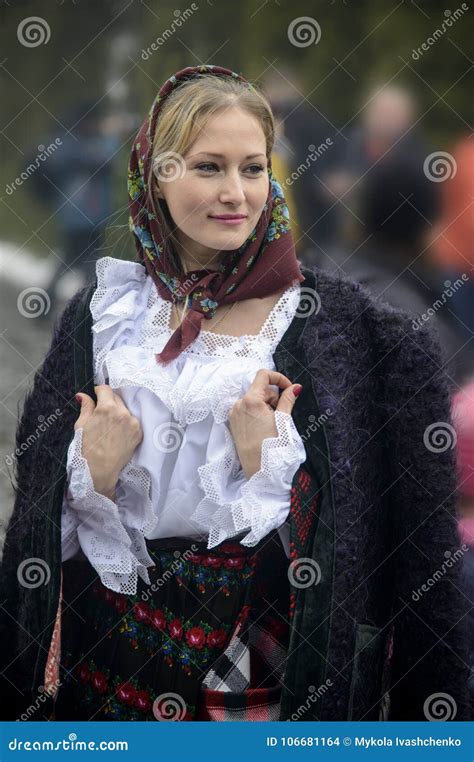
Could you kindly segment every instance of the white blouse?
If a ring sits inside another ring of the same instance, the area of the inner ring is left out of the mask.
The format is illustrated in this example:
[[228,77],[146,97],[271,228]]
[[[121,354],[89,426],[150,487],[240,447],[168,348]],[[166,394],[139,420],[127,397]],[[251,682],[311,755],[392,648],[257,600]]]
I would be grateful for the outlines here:
[[121,397],[130,413],[142,423],[143,439],[119,477],[114,501],[96,492],[86,460],[81,453],[83,428],[77,429],[68,450],[67,467],[68,483],[62,509],[62,561],[68,560],[82,550],[106,586],[119,593],[136,594],[138,574],[146,584],[150,584],[147,567],[153,565],[144,540],[177,536],[207,541],[209,550],[229,538],[240,537],[241,545],[254,546],[272,530],[277,528],[289,557],[287,517],[290,509],[290,493],[293,477],[307,455],[291,415],[276,410],[275,419],[278,436],[263,439],[260,470],[247,480],[244,475],[227,421],[231,407],[247,392],[259,368],[274,370],[273,353],[293,318],[300,302],[300,284],[292,285],[281,295],[258,334],[235,337],[202,330],[195,340],[167,367],[157,364],[155,354],[161,351],[174,330],[169,327],[172,303],[161,298],[142,264],[105,257],[97,260],[97,287],[91,301],[95,385],[107,383]]

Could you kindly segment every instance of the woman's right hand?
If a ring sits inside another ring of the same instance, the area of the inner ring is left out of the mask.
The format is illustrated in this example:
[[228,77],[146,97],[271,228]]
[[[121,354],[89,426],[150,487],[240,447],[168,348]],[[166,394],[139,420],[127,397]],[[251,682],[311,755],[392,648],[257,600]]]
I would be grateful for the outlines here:
[[75,398],[81,403],[81,413],[74,426],[74,431],[83,427],[82,446],[82,455],[87,461],[94,485],[95,491],[115,500],[115,489],[121,470],[130,460],[136,448],[144,438],[139,420],[131,415],[120,396],[112,391],[109,385],[99,385],[94,387],[97,398],[96,404],[88,394],[78,393]]

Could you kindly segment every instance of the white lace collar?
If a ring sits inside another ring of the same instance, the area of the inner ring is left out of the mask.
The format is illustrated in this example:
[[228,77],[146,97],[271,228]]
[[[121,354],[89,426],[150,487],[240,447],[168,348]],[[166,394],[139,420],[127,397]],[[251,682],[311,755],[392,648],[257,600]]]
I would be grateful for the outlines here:
[[[131,343],[157,351],[161,350],[175,329],[170,328],[172,303],[159,295],[156,286],[142,264],[104,257],[97,261],[97,288],[91,301],[91,309],[94,319],[93,331],[97,335],[122,320],[129,321],[128,328],[135,334]],[[300,282],[288,287],[275,304],[258,333],[236,336],[201,330],[197,337],[181,354],[212,358],[247,357],[261,362],[274,352],[278,343],[292,321],[300,301]]]
[[[296,284],[287,288],[277,301],[257,334],[246,334],[239,336],[218,333],[201,328],[200,332],[194,341],[182,352],[192,355],[203,355],[215,357],[244,356],[259,357],[269,352],[273,353],[284,331],[293,317],[295,310],[295,299],[299,304],[300,292],[300,285]],[[171,336],[175,329],[170,327],[172,308],[172,302],[162,298],[150,278],[148,304],[149,311],[142,330],[145,335],[156,334],[156,328],[162,334]],[[149,330],[152,325],[154,331]]]

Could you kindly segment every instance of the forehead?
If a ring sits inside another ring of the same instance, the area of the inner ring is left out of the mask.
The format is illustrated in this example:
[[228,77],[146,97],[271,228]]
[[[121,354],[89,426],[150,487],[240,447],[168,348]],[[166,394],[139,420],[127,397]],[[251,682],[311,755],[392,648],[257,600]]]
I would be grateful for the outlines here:
[[188,153],[209,152],[225,154],[232,154],[244,151],[248,154],[259,153],[266,154],[266,141],[262,127],[257,119],[246,111],[237,107],[232,107],[219,112],[210,118],[197,134],[193,142],[189,148]]

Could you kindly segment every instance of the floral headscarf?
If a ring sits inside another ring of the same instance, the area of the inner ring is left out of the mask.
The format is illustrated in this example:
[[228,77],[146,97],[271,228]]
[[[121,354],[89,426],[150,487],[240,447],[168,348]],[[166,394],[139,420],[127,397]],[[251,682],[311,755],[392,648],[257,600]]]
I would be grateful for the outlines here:
[[138,260],[142,262],[155,283],[161,297],[174,302],[188,298],[189,309],[180,327],[176,329],[161,352],[155,356],[158,362],[166,363],[176,358],[199,334],[203,317],[209,319],[213,317],[218,306],[244,299],[267,296],[304,279],[297,260],[290,226],[288,209],[281,186],[273,175],[270,161],[268,167],[269,191],[266,203],[256,226],[242,246],[228,255],[216,272],[204,269],[189,271],[184,275],[177,274],[166,252],[162,222],[151,207],[148,194],[148,184],[157,119],[164,102],[171,92],[184,81],[203,73],[235,78],[253,88],[241,75],[219,66],[207,65],[185,68],[169,78],[160,89],[134,141],[128,166],[128,188],[130,213],[129,226],[134,237]]

